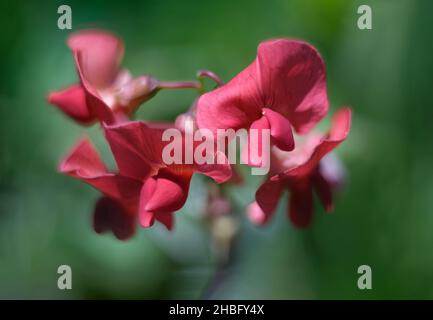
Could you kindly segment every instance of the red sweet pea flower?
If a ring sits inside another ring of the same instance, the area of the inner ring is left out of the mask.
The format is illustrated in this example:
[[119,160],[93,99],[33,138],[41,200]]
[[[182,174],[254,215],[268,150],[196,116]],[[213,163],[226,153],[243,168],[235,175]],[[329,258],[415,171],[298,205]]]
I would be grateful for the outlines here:
[[134,233],[136,217],[138,213],[140,224],[144,227],[150,227],[157,220],[162,223],[170,230],[173,225],[173,212],[179,210],[184,204],[187,198],[191,176],[196,172],[212,177],[218,184],[227,180],[232,176],[229,164],[199,165],[195,164],[187,165],[166,165],[162,160],[162,151],[165,142],[162,141],[162,129],[150,128],[142,122],[137,121],[116,125],[104,126],[106,137],[118,166],[119,173],[109,173],[100,158],[88,140],[81,141],[66,158],[59,167],[59,171],[84,181],[102,192],[104,196],[97,204],[94,215],[94,227],[97,232],[102,232],[110,228],[119,239],[126,239]]
[[51,93],[48,98],[49,102],[57,106],[70,117],[83,124],[89,124],[98,120],[110,124],[127,119],[137,106],[152,96],[155,92],[157,85],[155,80],[147,75],[136,78],[132,78],[128,71],[120,69],[120,64],[124,51],[123,42],[113,34],[103,31],[94,30],[92,31],[81,31],[72,35],[67,42],[73,54],[78,74],[80,79],[80,83],[60,91]]
[[282,150],[289,151],[294,148],[294,144],[291,127],[301,134],[308,132],[312,127],[324,117],[328,109],[328,104],[324,64],[318,52],[310,45],[305,42],[285,39],[277,39],[263,42],[259,45],[256,59],[250,65],[224,86],[203,95],[198,101],[197,114],[197,120],[199,128],[208,128],[212,130],[232,128],[236,130],[241,128],[270,129],[272,142]]
[[282,193],[286,188],[290,190],[289,216],[294,225],[301,228],[306,227],[310,224],[313,212],[313,188],[327,211],[331,211],[333,207],[332,195],[334,180],[326,174],[322,158],[330,152],[343,141],[345,140],[350,130],[351,120],[351,110],[347,108],[342,108],[334,115],[330,132],[324,136],[317,135],[306,137],[306,141],[301,147],[297,147],[293,152],[285,152],[273,147],[272,152],[270,178],[263,183],[256,192],[256,201],[248,207],[248,217],[257,224],[263,224],[268,221],[277,205]]

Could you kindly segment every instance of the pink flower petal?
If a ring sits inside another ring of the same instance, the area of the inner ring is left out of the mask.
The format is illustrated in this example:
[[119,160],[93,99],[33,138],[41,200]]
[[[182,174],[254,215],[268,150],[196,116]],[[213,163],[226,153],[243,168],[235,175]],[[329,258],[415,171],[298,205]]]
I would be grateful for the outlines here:
[[139,221],[141,226],[145,228],[152,226],[154,223],[155,218],[155,214],[152,212],[147,211],[145,208],[147,204],[148,199],[151,197],[155,189],[156,185],[156,180],[152,178],[148,178],[145,182],[142,187],[140,195],[139,210]]
[[257,203],[258,202],[252,202],[247,208],[247,215],[250,221],[255,224],[259,225],[263,225],[267,219],[267,216],[261,208]]
[[113,124],[116,120],[115,115],[111,109],[105,103],[99,95],[97,91],[91,84],[87,79],[83,72],[82,61],[82,52],[78,51],[74,53],[74,58],[78,74],[85,93],[86,103],[91,114],[97,118],[100,122],[104,122],[108,124]]
[[[217,151],[214,156],[214,164],[194,164],[194,171],[205,175],[211,178],[218,183],[224,183],[232,178],[232,166],[228,162],[228,160],[222,152]],[[225,159],[223,163],[217,163],[219,159]]]
[[253,63],[245,69],[229,82],[225,85],[217,89],[202,95],[198,101],[196,114],[197,116],[197,123],[199,128],[206,128],[216,132],[217,129],[225,129],[232,128],[236,130],[240,128],[248,128],[253,121],[261,117],[261,109],[263,106],[258,85],[256,81],[258,77],[255,63]]
[[152,226],[155,220],[155,219],[162,223],[163,223],[170,231],[173,225],[173,219],[172,212],[181,208],[185,202],[188,194],[189,180],[181,182],[180,180],[172,177],[173,181],[166,176],[164,177],[156,178],[152,177],[147,179],[144,184],[141,191],[139,209],[139,220],[141,225],[146,228]]
[[[265,224],[270,218],[272,214],[275,210],[277,206],[283,190],[283,184],[278,181],[274,181],[268,180],[260,186],[255,195],[257,205],[259,206],[262,211],[260,222],[260,224]],[[256,209],[255,212],[255,218],[256,222],[260,220],[257,220],[258,214]]]
[[337,111],[333,117],[330,132],[316,145],[314,150],[306,162],[283,173],[283,175],[290,177],[301,177],[310,174],[318,165],[321,159],[346,139],[349,133],[351,125],[351,108],[344,107]]
[[118,125],[108,126],[104,126],[106,136],[121,174],[134,179],[143,180],[157,173],[160,167],[164,166],[162,162],[162,139],[161,134],[162,130],[150,128],[140,121],[135,121]]
[[84,176],[92,176],[103,175],[108,173],[104,163],[101,159],[99,155],[91,143],[87,138],[84,138],[78,142],[59,166],[59,170],[63,173],[79,173]]
[[66,114],[73,119],[83,124],[89,124],[95,121],[95,118],[91,114],[88,109],[86,102],[85,93],[81,85],[73,85],[63,90],[50,93],[48,99],[49,103],[54,105],[58,107]]
[[292,131],[290,123],[287,119],[277,112],[267,108],[263,108],[263,114],[267,119],[269,123],[270,129],[270,133],[272,138],[272,142],[275,143],[278,148],[284,151],[292,151],[295,145]]
[[317,194],[326,211],[329,212],[333,211],[333,197],[332,186],[319,171],[313,175],[312,183]]
[[104,88],[113,83],[119,70],[119,66],[123,56],[124,50],[124,46],[121,40],[113,34],[104,31],[94,30],[89,30],[85,31],[79,31],[68,38],[68,45],[73,52],[81,52],[81,67],[83,75],[90,84],[97,88]]
[[[266,160],[265,152],[266,154],[265,145],[261,142],[263,142],[263,130],[270,130],[270,125],[267,117],[263,116],[261,118],[253,122],[249,129],[248,137],[247,142],[248,144],[244,146],[241,155],[242,162],[250,166],[257,167],[261,167],[267,165],[263,161],[263,156]],[[270,146],[267,147],[270,148]]]
[[139,194],[142,182],[138,181],[112,173],[108,172],[104,164],[96,151],[88,139],[84,139],[79,142],[62,162],[59,167],[59,171],[63,173],[81,180],[87,183],[110,197],[120,200],[125,203],[131,204],[135,202]]
[[197,121],[199,128],[208,128],[212,130],[231,128],[236,129],[249,127],[253,122],[261,117],[261,108],[267,108],[275,111],[287,118],[294,127],[296,131],[302,134],[307,132],[326,115],[328,108],[325,69],[323,61],[317,51],[309,44],[299,41],[284,39],[278,39],[263,42],[259,45],[256,60],[229,82],[225,85],[204,95],[199,99],[197,109]]
[[187,198],[189,189],[190,177],[182,179],[181,178],[172,176],[168,174],[160,173],[157,177],[148,179],[155,179],[155,183],[153,191],[147,200],[144,208],[146,211],[157,212],[170,212],[178,210],[183,206]]
[[328,110],[328,104],[325,68],[323,61],[316,49],[307,43],[300,41],[285,39],[276,39],[263,42],[259,45],[256,63],[259,70],[261,90],[264,106],[282,114],[286,117],[294,127],[297,132],[302,134],[307,132],[319,122],[326,114]]

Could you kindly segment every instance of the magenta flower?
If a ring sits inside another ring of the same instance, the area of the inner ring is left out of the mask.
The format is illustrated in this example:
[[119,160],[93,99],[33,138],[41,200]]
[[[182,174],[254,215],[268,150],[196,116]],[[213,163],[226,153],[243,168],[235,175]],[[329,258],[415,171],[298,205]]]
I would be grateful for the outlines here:
[[333,117],[330,131],[326,136],[318,134],[307,136],[302,146],[298,146],[293,152],[286,152],[274,147],[272,151],[271,164],[271,171],[267,180],[260,186],[255,195],[256,201],[249,206],[247,212],[250,219],[257,224],[264,224],[269,220],[277,205],[282,193],[286,189],[290,189],[290,195],[288,215],[295,226],[302,228],[306,227],[310,224],[313,212],[313,190],[316,192],[326,211],[331,211],[333,207],[333,187],[336,181],[326,173],[325,163],[320,160],[345,140],[350,130],[351,120],[351,109],[346,107],[339,110]]
[[289,151],[294,148],[294,142],[291,127],[301,134],[306,133],[327,114],[328,106],[324,63],[315,48],[305,42],[285,39],[277,39],[263,42],[259,45],[256,59],[245,69],[225,85],[211,92],[205,94],[198,100],[197,115],[197,120],[199,128],[208,128],[212,130],[232,128],[236,130],[241,128],[270,129],[272,142],[282,150]]
[[211,177],[219,184],[231,178],[230,164],[199,165],[194,163],[190,165],[166,165],[162,160],[162,151],[164,144],[161,137],[163,130],[149,127],[142,122],[137,121],[109,126],[104,126],[106,138],[110,146],[119,170],[117,173],[109,172],[88,139],[81,141],[64,160],[59,167],[59,171],[84,181],[102,192],[105,196],[98,201],[94,214],[94,227],[97,232],[103,232],[110,229],[118,239],[127,239],[134,233],[137,216],[141,225],[145,227],[151,227],[156,219],[170,230],[173,225],[173,213],[183,207],[188,195],[189,186],[193,173],[200,173]]
[[63,90],[51,93],[48,98],[49,102],[57,106],[67,115],[78,122],[84,124],[90,124],[98,120],[110,124],[127,119],[141,103],[150,98],[155,92],[157,85],[155,80],[148,76],[133,78],[128,71],[120,68],[120,64],[124,51],[123,41],[114,35],[104,31],[92,30],[78,32],[69,37],[67,43],[73,54],[80,82]]

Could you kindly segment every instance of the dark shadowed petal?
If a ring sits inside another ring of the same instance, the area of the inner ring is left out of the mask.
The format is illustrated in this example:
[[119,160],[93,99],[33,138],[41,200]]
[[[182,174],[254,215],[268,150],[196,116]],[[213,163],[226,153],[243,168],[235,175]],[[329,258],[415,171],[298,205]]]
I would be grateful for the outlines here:
[[270,218],[275,210],[277,206],[283,190],[283,184],[279,181],[274,181],[268,180],[260,186],[255,195],[256,203],[258,207],[257,209],[256,204],[249,209],[252,210],[248,212],[250,218],[254,223],[261,224],[265,224]]
[[328,110],[328,103],[326,83],[325,67],[322,59],[316,49],[307,43],[300,41],[285,39],[276,39],[263,42],[259,45],[257,59],[258,70],[259,69],[261,89],[263,97],[264,106],[278,112],[287,117],[297,132],[302,134],[307,132],[325,116]]
[[113,34],[104,31],[94,30],[89,30],[85,31],[79,31],[68,38],[68,45],[73,52],[81,52],[81,67],[83,75],[90,84],[97,88],[104,88],[112,84],[118,72],[120,63],[124,52],[124,46],[122,41]]
[[288,214],[290,219],[295,226],[299,228],[305,228],[310,225],[313,213],[313,198],[312,187],[309,180],[305,180],[292,185],[290,189],[289,204],[289,210]]
[[108,231],[112,231],[115,236],[120,240],[125,240],[130,238],[135,232],[135,216],[127,211],[119,202],[107,197],[102,197],[97,201],[94,212],[93,219],[93,224],[94,230],[98,233],[102,233]]
[[327,181],[325,177],[321,174],[319,170],[317,170],[313,176],[312,181],[315,190],[323,206],[327,212],[329,212],[333,211],[333,199],[332,184]]
[[172,230],[174,225],[174,213],[172,212],[160,212],[156,214],[155,218],[161,223],[169,230]]
[[73,119],[83,124],[89,124],[95,121],[95,119],[87,108],[85,93],[81,85],[73,85],[63,90],[50,93],[48,99],[49,103],[54,105],[58,107],[67,115]]

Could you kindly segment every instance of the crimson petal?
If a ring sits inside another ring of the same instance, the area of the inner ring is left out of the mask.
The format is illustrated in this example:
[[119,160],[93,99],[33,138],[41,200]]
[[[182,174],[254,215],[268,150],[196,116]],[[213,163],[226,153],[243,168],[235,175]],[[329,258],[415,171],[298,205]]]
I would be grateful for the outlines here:
[[58,107],[66,114],[73,119],[83,124],[89,124],[95,121],[95,118],[92,116],[87,107],[85,93],[81,85],[73,85],[63,90],[50,93],[48,97],[48,102]]
[[74,33],[68,40],[68,45],[74,53],[80,52],[81,56],[81,60],[80,62],[82,74],[89,83],[96,88],[104,88],[110,86],[114,80],[119,70],[119,66],[123,56],[124,48],[123,42],[117,37],[115,35],[108,32],[97,30],[87,30]]
[[260,118],[263,105],[258,84],[255,80],[258,78],[256,64],[252,63],[229,82],[225,85],[201,96],[197,104],[197,123],[200,128],[206,128],[216,132],[217,129],[225,129],[232,128],[236,130],[240,128],[248,128],[251,123],[256,119]]
[[157,176],[148,179],[154,179],[155,183],[153,191],[149,198],[147,198],[144,209],[147,211],[156,212],[170,212],[178,210],[183,206],[187,198],[189,189],[190,177],[178,177],[162,173]]
[[311,184],[308,180],[306,180],[292,185],[290,190],[289,209],[289,216],[292,222],[296,227],[301,228],[305,228],[310,225],[313,213],[313,196]]
[[313,185],[316,192],[322,204],[327,212],[329,212],[333,211],[333,199],[332,184],[328,182],[322,174],[318,171],[313,176]]
[[113,173],[109,173],[106,168],[100,157],[88,139],[83,139],[78,143],[66,157],[59,166],[59,171],[63,173],[81,180],[87,183],[110,197],[121,200],[126,203],[132,202],[136,199],[141,187],[142,182],[125,177]]
[[307,43],[301,41],[285,39],[276,39],[263,42],[259,45],[256,62],[258,66],[264,107],[267,107],[287,117],[298,133],[303,134],[307,132],[319,122],[326,114],[328,110],[328,102],[326,82],[326,75],[324,63],[317,50],[312,46]]
[[272,138],[272,142],[276,144],[277,147],[284,151],[292,151],[295,147],[293,135],[290,123],[287,119],[277,112],[267,108],[263,108],[263,114],[267,119],[269,123],[270,129],[270,134]]
[[274,181],[268,180],[260,186],[255,195],[257,206],[261,209],[262,213],[261,215],[258,214],[259,212],[256,207],[251,213],[253,216],[249,217],[253,219],[255,223],[261,224],[265,224],[270,218],[272,214],[275,210],[277,206],[283,190],[283,184],[279,181]]
[[[270,125],[267,117],[263,116],[261,118],[253,122],[249,129],[247,141],[248,144],[244,146],[242,152],[241,156],[242,162],[250,166],[257,167],[261,167],[267,165],[262,161],[263,155],[266,159],[266,151],[270,151],[265,149],[266,145],[263,145],[263,138],[264,130],[270,130]],[[269,144],[267,147],[270,148]]]
[[94,212],[93,220],[93,224],[94,230],[98,233],[102,233],[111,230],[116,237],[120,240],[125,240],[130,238],[135,232],[135,217],[126,211],[124,207],[118,202],[110,198],[106,197],[102,197],[97,201]]
[[283,173],[283,175],[291,177],[301,177],[312,173],[314,169],[318,166],[321,159],[346,139],[349,133],[351,125],[351,109],[347,107],[343,107],[336,112],[333,117],[330,132],[316,145],[314,150],[308,160],[304,163]]

